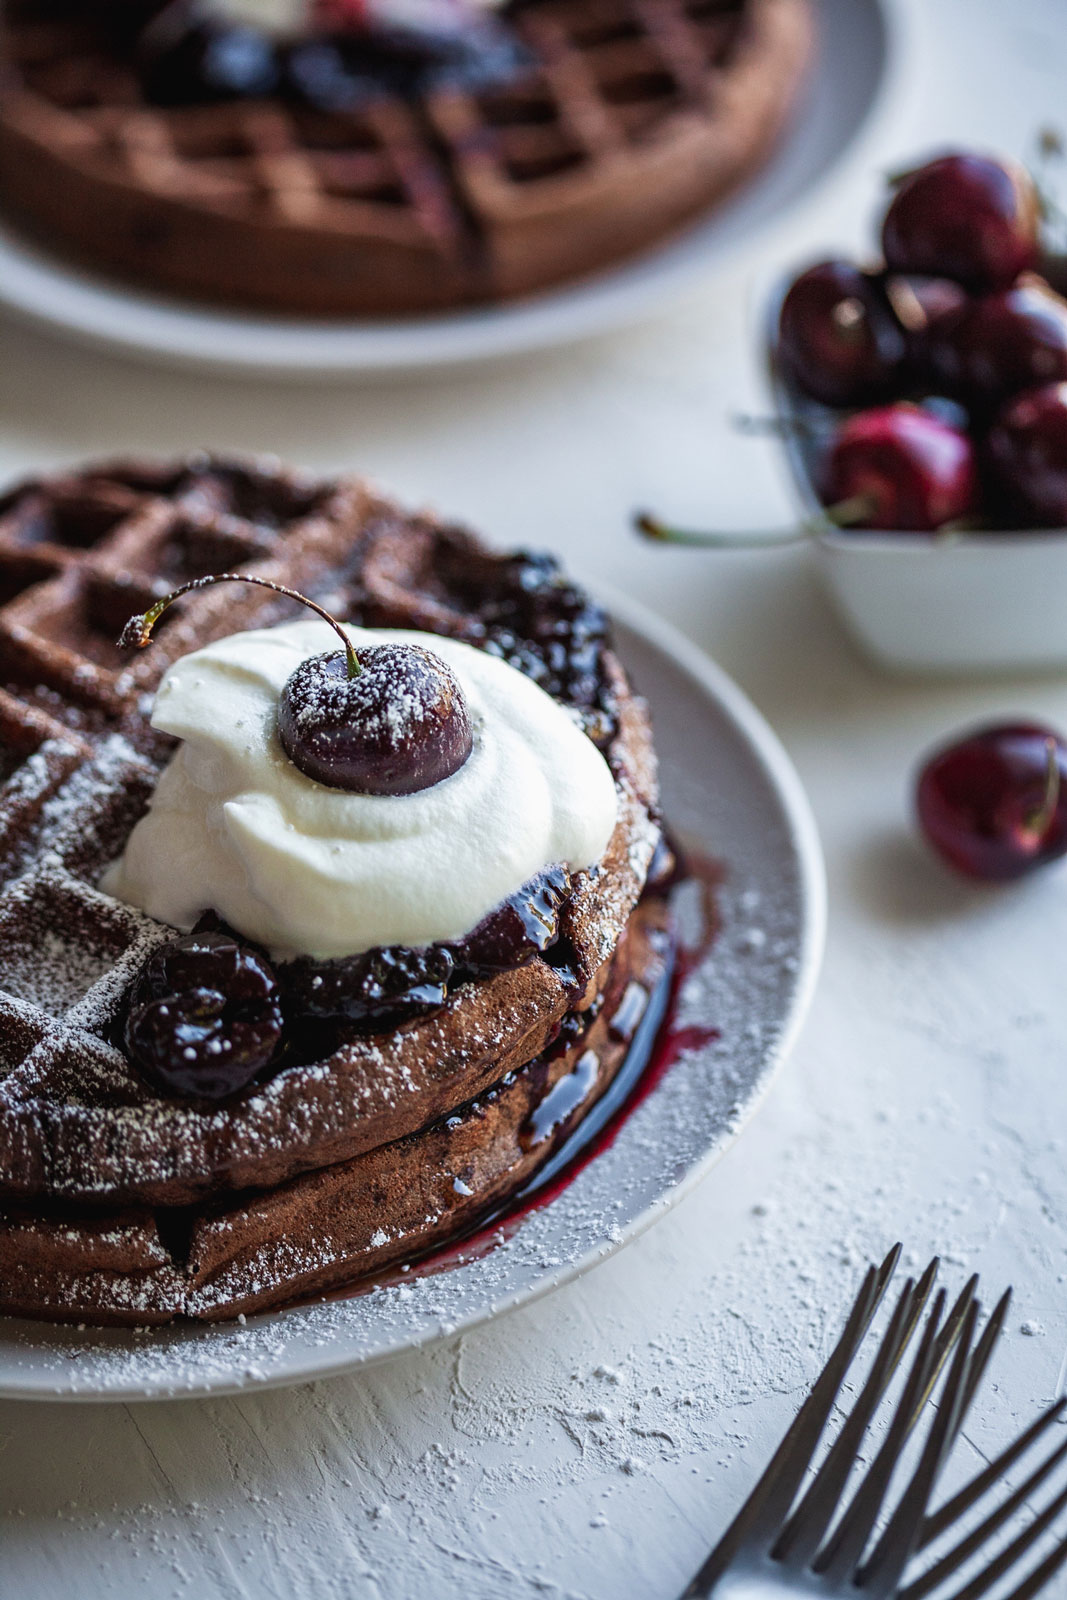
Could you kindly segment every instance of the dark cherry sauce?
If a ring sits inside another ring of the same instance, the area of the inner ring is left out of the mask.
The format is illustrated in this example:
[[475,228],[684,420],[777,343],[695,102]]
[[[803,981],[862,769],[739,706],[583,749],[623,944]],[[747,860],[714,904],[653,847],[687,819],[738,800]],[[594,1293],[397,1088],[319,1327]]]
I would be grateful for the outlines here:
[[499,1206],[476,1220],[468,1231],[410,1261],[362,1278],[358,1282],[296,1303],[344,1300],[412,1280],[413,1276],[436,1275],[481,1258],[514,1235],[526,1217],[552,1203],[596,1157],[611,1146],[634,1111],[653,1093],[682,1054],[714,1042],[721,1034],[716,1027],[675,1022],[678,998],[687,978],[698,968],[714,942],[720,925],[715,896],[724,874],[721,862],[687,851],[669,878],[656,889],[691,895],[699,902],[699,931],[691,943],[674,926],[662,935],[667,969],[652,993],[636,981],[628,985],[609,1025],[614,1035],[631,1038],[626,1058],[606,1091],[569,1135],[565,1128],[595,1082],[597,1067],[591,1051],[580,1056],[573,1071],[557,1081],[534,1109],[520,1133],[520,1141],[527,1150],[535,1143],[557,1141],[557,1147],[525,1184]]

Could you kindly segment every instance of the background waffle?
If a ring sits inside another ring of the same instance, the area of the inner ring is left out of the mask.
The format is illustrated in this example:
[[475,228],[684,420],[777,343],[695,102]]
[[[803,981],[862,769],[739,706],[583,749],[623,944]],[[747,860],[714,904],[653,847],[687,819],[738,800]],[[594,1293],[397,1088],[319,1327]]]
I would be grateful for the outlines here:
[[[71,1289],[80,1317],[94,1315],[86,1271],[119,1316],[120,1281],[174,1283],[173,1228],[182,1220],[181,1295],[188,1297],[189,1241],[203,1220],[189,1206],[212,1207],[216,1242],[228,1192],[238,1217],[302,1173],[345,1168],[349,1210],[384,1146],[415,1137],[466,1107],[466,1146],[486,1118],[469,1104],[544,1056],[567,1017],[594,1017],[657,952],[626,938],[659,837],[654,763],[645,713],[606,646],[580,683],[566,679],[567,661],[556,661],[557,693],[580,700],[588,729],[604,748],[615,776],[620,820],[601,864],[578,876],[561,924],[570,972],[542,961],[455,989],[442,1011],[387,1032],[332,1040],[325,1057],[309,1045],[270,1080],[212,1107],[161,1097],[147,1086],[114,1043],[128,985],[148,952],[174,933],[95,887],[145,807],[172,743],[148,726],[152,689],[168,662],[211,639],[293,615],[300,606],[261,589],[229,584],[198,592],[165,613],[151,650],[131,658],[114,643],[125,618],[184,578],[221,570],[246,570],[307,591],[350,620],[432,629],[484,644],[489,633],[517,653],[523,641],[500,631],[514,559],[490,554],[464,531],[403,514],[356,480],[317,482],[268,462],[240,463],[204,457],[165,467],[122,461],[19,486],[0,500],[0,933],[0,1206],[0,1307],[48,1309],[48,1260]],[[524,1172],[537,1163],[517,1138],[537,1084],[527,1071],[507,1118],[494,1111],[497,1151],[488,1197],[506,1185],[506,1148]],[[365,1258],[371,1234],[407,1238],[378,1177],[375,1226],[328,1257],[323,1283]],[[244,1306],[235,1282],[201,1314]],[[609,1080],[617,1052],[606,1052],[590,1101]]]
[[809,0],[527,0],[511,17],[536,64],[515,81],[478,90],[439,89],[411,101],[384,93],[358,112],[322,112],[275,100],[165,109],[147,105],[130,64],[101,46],[100,31],[89,24],[30,21],[33,6],[10,0],[0,26],[0,201],[18,219],[94,265],[183,294],[271,309],[320,314],[398,314],[523,295],[602,268],[653,243],[703,212],[750,175],[767,156],[788,115],[810,46]]

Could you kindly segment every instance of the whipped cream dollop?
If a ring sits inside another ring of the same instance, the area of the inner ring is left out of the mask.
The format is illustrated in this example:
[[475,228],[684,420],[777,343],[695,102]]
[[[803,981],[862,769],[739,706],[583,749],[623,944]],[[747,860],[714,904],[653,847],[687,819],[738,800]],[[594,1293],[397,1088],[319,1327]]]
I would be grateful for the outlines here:
[[414,27],[445,28],[456,25],[463,16],[496,9],[503,0],[202,0],[203,9],[223,22],[255,28],[281,38],[292,38],[315,32],[358,30],[385,24]]
[[149,810],[102,881],[105,891],[184,931],[208,909],[282,959],[299,953],[326,960],[389,944],[416,946],[463,937],[503,900],[548,865],[587,868],[602,857],[616,822],[616,792],[607,763],[566,710],[514,667],[460,642],[423,633],[345,627],[357,649],[389,641],[422,645],[451,666],[466,697],[474,738],[471,756],[452,776],[419,793],[397,796],[355,794],[319,784],[286,757],[276,732],[279,695],[291,673],[307,657],[336,649],[337,636],[326,623],[308,620],[229,636],[176,661],[166,672],[156,697],[151,725],[183,740],[162,774]]

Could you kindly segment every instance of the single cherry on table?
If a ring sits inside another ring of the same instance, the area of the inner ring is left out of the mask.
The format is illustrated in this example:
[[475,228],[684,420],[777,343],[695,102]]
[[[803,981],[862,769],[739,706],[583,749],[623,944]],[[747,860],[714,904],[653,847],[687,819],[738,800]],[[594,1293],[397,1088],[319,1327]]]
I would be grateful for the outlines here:
[[344,649],[309,657],[293,671],[280,694],[277,725],[281,745],[293,765],[317,782],[348,792],[381,796],[411,795],[447,779],[462,767],[473,750],[473,730],[460,683],[445,662],[425,647],[392,641],[357,651],[340,623],[316,602],[270,580],[246,574],[222,573],[192,580],[153,604],[144,614],[132,617],[120,637],[120,646],[145,648],[162,612],[183,595],[232,580],[268,589],[305,604],[333,628]]
[[1038,192],[1030,174],[1018,162],[959,152],[940,157],[904,176],[897,185],[883,222],[882,245],[887,268],[892,272],[932,275],[952,279],[978,294],[1008,288],[1022,272],[1036,265],[1040,211]]
[[917,783],[916,802],[920,828],[935,850],[961,874],[975,879],[1004,882],[1015,880],[1067,854],[1067,746],[1059,733],[1038,723],[1021,722],[987,725],[937,751],[924,764]]

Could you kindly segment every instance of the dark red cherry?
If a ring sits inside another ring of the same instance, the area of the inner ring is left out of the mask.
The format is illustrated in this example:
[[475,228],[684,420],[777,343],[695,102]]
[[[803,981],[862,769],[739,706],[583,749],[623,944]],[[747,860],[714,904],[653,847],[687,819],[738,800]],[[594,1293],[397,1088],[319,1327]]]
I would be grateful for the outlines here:
[[443,660],[420,646],[396,643],[373,646],[359,654],[339,622],[315,601],[269,579],[246,574],[220,573],[190,580],[156,602],[143,614],[131,617],[119,637],[120,648],[146,648],[158,618],[178,598],[221,582],[239,582],[265,588],[306,605],[334,629],[344,649],[307,658],[289,677],[279,697],[278,732],[285,753],[300,770],[325,785],[367,794],[398,795],[414,793],[448,778],[466,762],[474,745],[470,717],[458,680]]
[[803,391],[826,404],[838,406],[856,405],[887,397],[901,384],[906,351],[906,335],[889,306],[879,278],[843,260],[827,260],[808,269],[794,281],[782,304],[779,322],[778,356],[783,368]]
[[891,274],[884,277],[886,295],[895,315],[908,333],[924,332],[940,317],[959,308],[968,298],[967,291],[953,280],[944,277],[907,274]]
[[824,501],[833,508],[845,503],[857,506],[858,514],[847,519],[849,527],[917,532],[931,532],[974,511],[978,495],[974,446],[966,433],[919,406],[905,402],[857,413],[840,425],[825,463],[822,488]]
[[1067,527],[1067,381],[1027,390],[1008,401],[999,411],[985,441],[985,459],[990,477],[1002,496],[1007,513],[1024,523],[1051,528]]
[[822,469],[821,493],[825,508],[821,515],[791,527],[750,532],[690,531],[669,526],[646,512],[634,517],[637,530],[652,541],[713,548],[753,548],[787,544],[824,532],[828,523],[844,528],[930,533],[973,512],[977,506],[978,484],[974,446],[967,432],[930,409],[906,401],[859,412],[845,419],[835,430]]
[[1009,287],[1021,273],[1035,265],[1038,245],[1039,205],[1036,187],[1027,170],[1014,161],[971,154],[950,154],[935,160],[907,175],[897,187],[884,218],[882,241],[884,257],[889,271],[951,278],[977,294]]
[[915,386],[924,386],[932,380],[927,354],[928,344],[934,328],[940,319],[958,311],[968,298],[967,292],[958,283],[946,278],[896,274],[885,277],[885,293],[893,312],[904,331],[907,347],[909,375]]
[[225,1098],[247,1085],[271,1060],[281,1038],[283,1021],[275,974],[262,956],[225,933],[203,932],[180,937],[156,949],[144,963],[131,989],[123,1036],[126,1050],[152,1085],[168,1092],[214,1100]]
[[917,808],[920,825],[929,842],[950,865],[967,876],[990,881],[1012,881],[1067,854],[1067,748],[1059,734],[1039,724],[1019,723],[986,726],[936,752],[924,763],[917,786]]
[[1021,390],[1067,379],[1067,303],[1040,280],[1034,279],[1008,290],[969,301],[957,312],[941,318],[932,326],[926,344],[927,363],[935,385],[982,412]]
[[279,703],[278,730],[282,746],[294,765],[320,783],[358,793],[381,795],[406,795],[431,787],[460,770],[472,752],[474,735],[460,684],[446,662],[420,646],[389,642],[360,652],[358,676],[351,676],[345,651],[309,658],[294,671],[283,688]]

